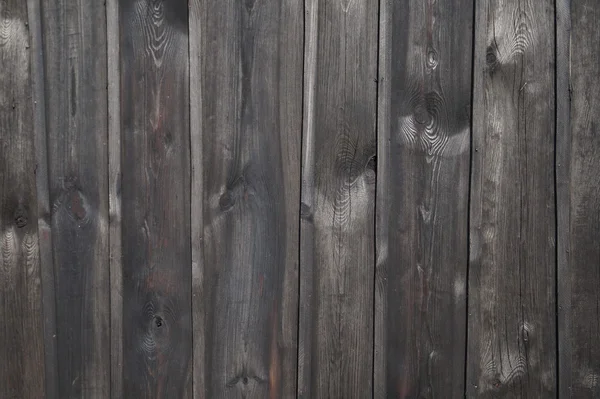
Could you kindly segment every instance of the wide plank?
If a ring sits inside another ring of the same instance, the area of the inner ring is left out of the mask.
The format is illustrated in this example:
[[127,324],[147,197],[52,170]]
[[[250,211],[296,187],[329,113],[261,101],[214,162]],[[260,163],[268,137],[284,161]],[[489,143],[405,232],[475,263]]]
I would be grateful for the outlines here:
[[296,394],[298,270],[298,242],[300,174],[300,151],[302,95],[302,3],[295,0],[235,1],[195,0],[190,2],[190,28],[192,177],[192,239],[194,354],[194,398],[294,398]]
[[0,113],[0,315],[1,321],[0,330],[0,398],[45,398],[45,369],[41,279],[38,232],[38,214],[35,171],[36,167],[34,113],[32,86],[32,60],[27,2],[19,0],[8,0],[0,2]]
[[121,169],[122,303],[123,398],[180,398],[190,394],[192,346],[191,311],[190,188],[188,26],[188,9],[186,0],[120,0],[119,7]]
[[554,2],[550,0],[486,0],[476,2],[472,162],[470,221],[469,311],[468,324],[467,396],[483,398],[509,397],[513,398],[553,398],[557,393],[556,316],[555,198],[554,163],[555,119],[554,88]]
[[468,254],[468,210],[473,1],[394,1],[384,0],[380,13],[380,51],[377,190],[377,255],[375,347],[375,397],[422,398],[461,398],[464,393],[466,290]]
[[328,1],[310,0],[305,2],[305,47],[301,217],[299,367],[298,398],[367,398],[372,396],[373,314],[375,263],[375,229],[376,127],[377,29],[378,2],[374,0],[336,0]]
[[56,325],[58,363],[58,397],[74,397],[107,396],[110,392],[109,372],[110,368],[109,311],[107,156],[106,28],[104,3],[91,0],[75,2],[66,0],[50,0],[42,2],[42,34],[44,47],[46,120],[52,239],[55,271]]
[[559,315],[562,322],[559,326],[560,377],[559,382],[561,398],[600,398],[600,313],[599,309],[600,297],[599,283],[600,279],[600,185],[600,95],[597,90],[600,84],[600,60],[597,53],[600,48],[600,31],[597,26],[600,15],[600,3],[592,0],[559,1],[557,8],[559,27],[559,40],[557,88],[558,125],[562,128],[557,134],[562,134],[561,140],[557,142],[557,170],[559,222],[558,226],[559,254]]

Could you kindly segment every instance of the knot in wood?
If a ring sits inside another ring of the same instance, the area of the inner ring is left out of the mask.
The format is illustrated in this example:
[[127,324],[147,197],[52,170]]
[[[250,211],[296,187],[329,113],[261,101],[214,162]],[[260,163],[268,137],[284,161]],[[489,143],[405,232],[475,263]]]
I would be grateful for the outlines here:
[[18,228],[22,228],[26,226],[28,223],[28,215],[27,210],[22,206],[20,206],[16,208],[14,219],[15,223]]

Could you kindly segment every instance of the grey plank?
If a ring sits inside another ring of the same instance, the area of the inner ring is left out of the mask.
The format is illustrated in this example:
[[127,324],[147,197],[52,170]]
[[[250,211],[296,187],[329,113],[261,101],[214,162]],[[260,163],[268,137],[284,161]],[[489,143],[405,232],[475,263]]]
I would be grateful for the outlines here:
[[476,21],[474,75],[472,166],[470,222],[470,243],[467,396],[486,398],[499,397],[555,398],[557,387],[555,293],[556,262],[555,254],[554,123],[554,1],[532,1],[484,0],[476,3]]
[[0,73],[0,164],[0,314],[2,321],[0,333],[0,398],[43,398],[45,389],[45,371],[41,279],[38,232],[34,143],[35,137],[30,36],[28,26],[27,3],[19,0],[0,1],[0,63],[3,67]]
[[190,3],[192,182],[192,228],[194,343],[194,397],[253,398],[293,398],[296,394],[298,247],[302,89],[302,2],[287,0],[228,2],[217,0],[197,0]]
[[571,113],[570,73],[571,9],[571,0],[557,0],[556,5],[556,149],[555,165],[557,206],[557,293],[558,311],[557,315],[558,351],[558,398],[572,398],[571,391],[573,372],[571,337],[572,310],[571,305],[571,272],[569,263],[571,194],[570,179],[571,153],[571,125],[570,121]]
[[42,31],[44,47],[46,120],[48,155],[48,171],[51,211],[51,222],[55,275],[57,347],[59,376],[58,387],[59,398],[97,396],[108,396],[110,392],[109,370],[110,364],[109,315],[108,224],[107,157],[106,28],[104,4],[91,0],[74,3],[66,0],[49,0],[42,2]]
[[109,396],[113,399],[123,399],[123,288],[121,234],[121,136],[120,91],[119,46],[119,11],[118,0],[106,0],[107,45],[108,137],[108,184],[109,206],[109,243],[110,297],[110,361],[110,382],[111,391]]
[[[600,279],[600,271],[598,264],[600,257],[600,181],[597,174],[600,169],[600,137],[598,127],[600,120],[600,95],[597,90],[600,83],[600,61],[597,56],[600,45],[600,33],[597,22],[600,15],[600,3],[588,0],[573,0],[560,2],[559,17],[559,67],[557,85],[558,92],[557,103],[561,112],[557,117],[564,135],[558,143],[557,166],[560,217],[558,236],[561,244],[559,248],[559,293],[560,315],[567,318],[559,332],[561,357],[559,382],[562,396],[574,398],[596,398],[600,396],[600,316],[598,305],[600,301],[598,286]],[[567,123],[561,123],[562,116]]]
[[444,0],[435,2],[389,1],[385,0],[381,9],[380,74],[378,137],[379,149],[377,191],[377,256],[375,368],[375,397],[462,397],[464,393],[466,290],[468,251],[468,216],[473,2]]
[[34,121],[36,165],[35,174],[36,178],[38,221],[38,231],[43,314],[44,320],[45,381],[45,397],[49,399],[58,398],[58,368],[56,331],[55,288],[53,253],[52,244],[51,211],[48,172],[48,158],[46,128],[44,69],[41,5],[38,0],[27,0],[27,4],[31,45],[32,96],[34,105]]
[[378,2],[371,0],[346,0],[324,1],[313,0],[305,2],[306,21],[305,85],[301,223],[299,369],[298,395],[302,398],[353,397],[367,398],[372,396],[373,311],[375,258],[374,253],[375,163],[376,143],[375,139],[377,56],[377,24]]
[[121,200],[123,339],[123,397],[179,398],[190,394],[192,386],[190,377],[192,352],[191,301],[190,198],[188,25],[187,1],[121,0],[119,4],[121,171]]

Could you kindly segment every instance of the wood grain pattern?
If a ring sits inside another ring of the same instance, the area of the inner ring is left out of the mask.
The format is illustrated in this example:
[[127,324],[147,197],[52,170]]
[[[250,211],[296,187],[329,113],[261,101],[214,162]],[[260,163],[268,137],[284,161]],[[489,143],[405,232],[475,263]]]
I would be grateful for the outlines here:
[[45,75],[45,96],[51,215],[51,221],[55,276],[57,346],[58,358],[58,393],[61,398],[108,396],[110,392],[109,369],[109,305],[107,158],[106,28],[104,4],[92,0],[73,2],[65,0],[50,0],[42,2]]
[[45,398],[50,399],[59,398],[58,391],[58,367],[56,329],[56,309],[54,267],[51,222],[51,209],[48,173],[48,153],[47,148],[45,93],[41,3],[37,0],[27,0],[27,5],[31,43],[32,96],[34,107],[34,121],[36,165],[35,171],[37,191],[39,253],[40,261],[42,292],[42,301],[44,322],[45,382]]
[[119,26],[119,0],[106,0],[107,41],[108,117],[108,183],[109,205],[109,237],[110,303],[110,357],[111,361],[110,368],[111,372],[110,379],[110,399],[123,399],[123,292],[122,257],[121,200],[121,118],[120,109]]
[[373,313],[375,173],[375,129],[377,58],[377,2],[370,0],[346,0],[324,1],[305,1],[306,26],[304,128],[302,170],[300,283],[299,392],[299,398],[366,398],[372,395]]
[[189,115],[188,10],[185,0],[121,0],[119,4],[120,38],[121,163],[122,167],[121,201],[123,326],[123,398],[178,398],[191,395],[191,353],[192,349],[191,302]]
[[[600,181],[597,174],[600,169],[600,95],[597,90],[600,83],[600,61],[597,56],[600,45],[600,33],[597,22],[600,17],[600,3],[588,0],[573,0],[560,3],[560,17],[565,29],[570,18],[570,29],[560,30],[561,40],[560,86],[561,91],[557,93],[557,104],[562,112],[558,117],[568,113],[565,120],[570,122],[559,132],[566,135],[558,144],[557,171],[563,171],[557,175],[561,197],[559,197],[559,239],[561,243],[559,250],[559,295],[560,314],[569,318],[559,331],[561,356],[559,385],[564,398],[596,398],[600,396],[600,313],[599,309],[600,297],[598,286],[600,279],[599,261],[600,257]],[[570,41],[570,52],[564,47]]]
[[375,367],[375,397],[422,398],[449,397],[458,398],[464,395],[464,374],[466,295],[466,272],[468,257],[468,201],[473,1],[383,1],[381,13],[379,119],[378,123],[377,240],[377,257]]
[[0,63],[3,67],[0,72],[0,160],[0,314],[2,321],[0,333],[0,397],[9,399],[24,398],[43,398],[45,393],[45,372],[41,280],[37,218],[34,136],[34,116],[32,94],[32,80],[31,53],[28,25],[27,3],[19,0],[2,0],[0,4]]
[[494,397],[547,398],[556,396],[555,239],[554,137],[554,1],[525,1],[487,0],[477,2],[474,75],[473,148],[471,191],[469,300],[467,386],[467,397],[490,398]]
[[194,396],[201,398],[294,398],[296,393],[298,249],[302,72],[302,3],[294,0],[239,1],[199,0],[190,2],[192,161],[192,225],[194,316]]

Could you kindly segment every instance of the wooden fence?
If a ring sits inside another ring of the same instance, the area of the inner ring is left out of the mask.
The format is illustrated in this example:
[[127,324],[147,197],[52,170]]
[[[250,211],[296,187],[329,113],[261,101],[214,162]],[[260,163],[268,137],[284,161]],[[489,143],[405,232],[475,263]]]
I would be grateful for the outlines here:
[[555,398],[600,398],[600,130],[600,3],[596,0],[31,0],[0,0],[0,398],[9,398]]

